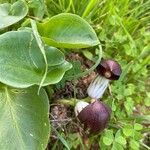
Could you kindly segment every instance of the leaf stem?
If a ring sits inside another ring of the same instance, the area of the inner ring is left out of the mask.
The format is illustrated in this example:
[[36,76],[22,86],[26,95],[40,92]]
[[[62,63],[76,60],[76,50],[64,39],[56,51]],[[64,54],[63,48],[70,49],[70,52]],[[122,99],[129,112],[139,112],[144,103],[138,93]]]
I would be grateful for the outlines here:
[[99,49],[98,58],[96,62],[91,68],[86,71],[73,76],[69,76],[66,78],[70,78],[79,79],[77,78],[82,77],[86,75],[87,74],[91,73],[99,64],[101,60],[102,56],[102,47],[103,46],[99,45]]
[[36,27],[36,22],[35,21],[31,19],[31,24],[33,32],[34,35],[38,45],[44,58],[45,64],[45,70],[42,78],[39,86],[38,93],[39,94],[41,88],[46,78],[48,70],[48,64],[45,51],[44,46],[44,44],[43,44],[39,34],[38,35],[37,25]]

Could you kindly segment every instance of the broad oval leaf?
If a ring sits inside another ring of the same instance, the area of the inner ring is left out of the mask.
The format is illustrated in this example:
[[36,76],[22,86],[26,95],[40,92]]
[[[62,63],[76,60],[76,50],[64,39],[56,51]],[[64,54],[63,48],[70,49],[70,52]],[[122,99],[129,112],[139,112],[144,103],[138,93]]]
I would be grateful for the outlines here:
[[91,26],[85,20],[75,14],[63,13],[53,17],[48,21],[44,23],[39,23],[38,26],[38,30],[39,32],[46,44],[48,44],[52,46],[63,48],[84,48],[97,45],[99,44],[99,41],[95,32]]
[[[47,59],[48,66],[52,66],[59,65],[65,62],[65,57],[63,53],[61,51],[54,47],[46,46],[45,47],[45,51]],[[43,60],[43,55],[41,53],[37,52],[37,49],[32,49],[30,53],[32,54],[30,55],[32,60],[33,60],[35,64],[39,65],[40,60]],[[45,63],[42,63],[42,65],[45,65]]]
[[[45,68],[45,64],[43,56],[40,50],[32,33],[27,31],[11,31],[13,32],[8,32],[2,35],[0,35],[0,82],[14,87],[23,88],[28,87],[32,85],[39,85],[42,79],[44,72]],[[71,64],[65,61],[63,53],[61,53],[58,49],[50,47],[45,47],[46,51],[48,64],[49,66],[47,76],[45,80],[44,85],[53,84],[59,82],[62,78],[65,72],[71,68]]]
[[20,1],[18,1],[11,5],[12,4],[7,3],[1,4],[0,7],[0,29],[6,28],[7,27],[11,25],[16,23],[22,19],[26,16],[28,12],[28,8],[24,1],[18,0]]
[[48,101],[47,95],[43,89],[40,90],[40,94],[38,96],[37,92],[38,88],[36,87],[31,87],[27,89],[16,89],[1,85],[0,90],[0,149],[3,150],[10,150],[8,149],[15,150],[45,150],[48,141],[50,129],[49,124],[48,113],[49,115],[48,106],[49,106]]

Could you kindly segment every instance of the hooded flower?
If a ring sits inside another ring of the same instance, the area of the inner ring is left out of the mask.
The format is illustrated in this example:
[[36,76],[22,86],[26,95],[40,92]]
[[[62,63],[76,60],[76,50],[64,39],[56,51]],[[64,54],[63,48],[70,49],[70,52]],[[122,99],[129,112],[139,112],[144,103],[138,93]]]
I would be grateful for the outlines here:
[[102,97],[103,94],[108,86],[110,81],[113,80],[118,80],[122,71],[121,68],[121,67],[116,61],[112,60],[107,60],[103,59],[100,63],[96,69],[97,69],[98,74],[94,80],[92,81],[87,90],[88,95],[92,98],[94,99],[98,99]]
[[[88,131],[91,133],[95,133],[99,132],[103,130],[107,127],[108,122],[109,122],[111,114],[111,110],[108,106],[103,103],[104,102],[98,101],[96,99],[96,101],[90,104],[89,104],[86,106],[81,110],[80,111],[77,115],[77,118],[81,121],[79,122],[83,123],[85,128],[90,130]],[[80,110],[79,104],[78,102],[76,109],[79,107]]]

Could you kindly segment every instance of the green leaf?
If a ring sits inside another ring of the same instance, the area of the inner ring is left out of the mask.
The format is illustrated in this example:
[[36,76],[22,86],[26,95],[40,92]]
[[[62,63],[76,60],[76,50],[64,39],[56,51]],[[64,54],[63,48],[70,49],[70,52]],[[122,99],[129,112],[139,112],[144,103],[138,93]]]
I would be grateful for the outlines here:
[[26,150],[30,149],[35,150],[45,150],[48,141],[49,135],[49,125],[48,112],[49,114],[48,107],[49,109],[48,100],[46,93],[42,88],[39,95],[37,95],[37,92],[38,88],[36,87],[31,87],[27,89],[16,89],[1,85],[0,90],[0,144],[0,149],[3,150],[18,150],[16,149],[22,150]]
[[123,146],[118,143],[114,141],[113,144],[112,149],[110,150],[124,150]]
[[57,84],[56,85],[56,86],[59,90],[59,88],[64,88],[66,81],[69,81],[74,80],[75,75],[77,75],[81,73],[82,72],[81,67],[81,63],[78,59],[77,61],[71,61],[72,67],[71,69],[66,72],[62,80]]
[[45,11],[45,5],[44,0],[28,0],[29,7],[33,9],[34,16],[40,19],[42,19],[44,15]]
[[79,145],[80,146],[84,149],[84,145],[83,145],[81,137],[77,134],[79,133],[69,133],[71,134],[67,134],[67,140],[70,146],[70,149],[78,149]]
[[[8,32],[2,35],[0,35],[0,67],[0,82],[1,82],[14,87],[23,88],[28,87],[32,85],[39,85],[43,76],[45,67],[45,64],[43,56],[40,50],[32,33],[27,31],[11,31],[13,32]],[[44,80],[43,86],[50,84],[54,84],[59,82],[62,78],[65,72],[71,68],[71,64],[70,64],[64,60],[64,56],[58,49],[46,46],[45,49],[49,67],[47,75],[45,81]]]
[[130,61],[123,70],[123,71],[119,79],[119,82],[123,82],[121,81],[125,80],[125,78],[131,69],[134,63],[133,62],[135,61]]
[[12,4],[7,3],[1,4],[0,7],[0,29],[6,28],[7,27],[11,25],[16,23],[22,19],[26,16],[28,12],[28,8],[24,1],[20,0],[18,1],[11,5]]
[[130,142],[130,147],[134,150],[139,150],[139,142],[138,142],[135,140],[131,139]]
[[39,23],[38,26],[38,30],[39,32],[46,44],[56,47],[67,48],[84,48],[94,46],[99,44],[99,41],[95,32],[93,29],[85,20],[75,14],[63,13],[53,17],[48,21],[44,23]]
[[150,97],[150,92],[148,92],[146,93],[147,97],[144,99],[144,104],[148,107],[150,107],[150,99],[149,101]]
[[112,130],[106,130],[105,135],[103,137],[103,143],[108,146],[112,144],[114,139],[113,132]]
[[46,53],[48,66],[52,66],[59,65],[65,62],[65,57],[63,53],[61,51],[54,47],[46,46],[45,47]]
[[84,56],[88,59],[92,61],[94,56],[93,55],[90,51],[86,50],[83,50],[82,52]]
[[119,130],[118,130],[115,136],[115,141],[118,143],[122,145],[126,145],[126,139],[121,135],[121,131]]
[[134,102],[131,97],[127,97],[126,99],[127,99],[124,103],[126,110],[126,111],[128,115],[132,114],[134,105]]
[[115,140],[117,142],[122,145],[126,145],[126,139],[122,136],[118,136],[120,137],[116,137]]
[[132,125],[126,125],[123,129],[123,134],[128,137],[128,136],[132,136],[134,134],[134,130]]
[[144,100],[144,104],[148,107],[150,107],[150,99],[149,101],[150,98],[148,97],[147,96]]
[[90,0],[82,16],[83,17],[85,17],[89,15],[89,14],[94,8],[97,3],[98,6],[98,0]]
[[66,148],[68,150],[70,150],[70,148],[68,144],[68,143],[60,133],[59,135],[59,133],[54,127],[53,129],[56,134],[58,138]]
[[136,123],[134,125],[134,129],[138,131],[138,130],[142,130],[143,128],[144,127],[140,124]]
[[103,143],[108,146],[112,144],[113,140],[108,138],[109,137],[103,137]]
[[112,109],[112,111],[116,111],[116,107],[117,108],[115,104],[115,101],[113,99],[111,107]]

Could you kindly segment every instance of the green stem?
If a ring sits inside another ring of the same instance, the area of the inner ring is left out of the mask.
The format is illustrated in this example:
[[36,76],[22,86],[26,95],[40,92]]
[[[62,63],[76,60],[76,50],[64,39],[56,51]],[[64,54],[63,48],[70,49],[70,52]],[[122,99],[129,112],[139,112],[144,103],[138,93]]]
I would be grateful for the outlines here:
[[73,106],[74,108],[75,104],[80,100],[72,98],[70,99],[61,99],[57,100],[57,102],[68,106]]
[[69,76],[66,78],[70,78],[79,79],[77,78],[82,77],[92,72],[99,64],[101,60],[102,56],[102,47],[103,46],[99,45],[99,51],[98,58],[95,64],[89,69],[83,72],[73,76]]
[[91,98],[90,97],[86,97],[86,98],[80,100],[75,98],[67,99],[61,99],[57,100],[57,102],[68,106],[73,106],[73,108],[76,104],[76,103],[80,101],[91,102]]
[[145,144],[146,143],[140,142],[140,144],[148,150],[150,150],[150,147]]
[[116,125],[116,124],[109,123],[109,125],[108,126],[112,128],[119,129],[122,127]]

